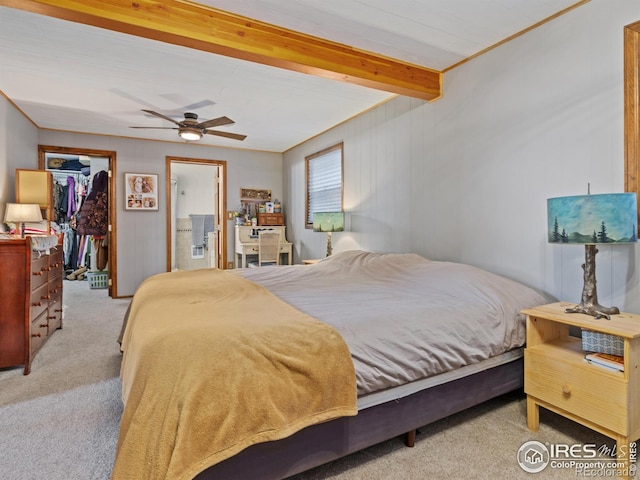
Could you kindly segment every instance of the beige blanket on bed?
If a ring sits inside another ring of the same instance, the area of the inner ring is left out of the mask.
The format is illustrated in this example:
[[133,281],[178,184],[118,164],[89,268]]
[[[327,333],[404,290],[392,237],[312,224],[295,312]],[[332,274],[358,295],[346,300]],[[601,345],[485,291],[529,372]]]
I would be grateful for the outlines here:
[[122,344],[123,356],[121,372],[124,407],[116,458],[112,479],[190,479],[207,467],[223,460],[256,443],[283,438],[309,425],[357,413],[356,404],[355,372],[347,346],[334,328],[302,313],[280,300],[263,287],[235,275],[216,270],[200,270],[156,275],[142,283],[133,300]]

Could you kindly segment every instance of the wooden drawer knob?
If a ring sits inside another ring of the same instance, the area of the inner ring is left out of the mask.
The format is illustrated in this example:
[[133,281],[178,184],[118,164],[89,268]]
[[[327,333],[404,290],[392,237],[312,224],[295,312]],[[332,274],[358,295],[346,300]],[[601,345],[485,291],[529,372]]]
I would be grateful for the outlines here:
[[[43,324],[40,324],[40,328],[46,328],[50,325],[47,323]],[[49,318],[51,318],[50,316]]]
[[41,271],[37,272],[33,272],[32,274],[35,276],[39,276],[43,275],[43,272]]
[[32,334],[32,337],[41,337],[41,335],[39,332],[37,333]]
[[562,391],[565,396],[570,396],[571,394],[571,386],[567,384],[566,384],[562,386]]
[[42,306],[42,302],[34,302],[36,303],[32,303],[32,306]]

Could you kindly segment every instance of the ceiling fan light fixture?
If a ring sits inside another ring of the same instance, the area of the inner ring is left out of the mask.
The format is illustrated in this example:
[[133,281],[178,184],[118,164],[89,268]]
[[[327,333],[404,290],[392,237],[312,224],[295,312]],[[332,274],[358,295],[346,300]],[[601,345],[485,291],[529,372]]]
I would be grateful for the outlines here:
[[216,135],[241,141],[245,139],[246,135],[237,134],[233,133],[215,130],[211,130],[208,128],[219,126],[230,125],[235,123],[234,121],[225,116],[208,120],[202,122],[198,122],[198,115],[194,113],[188,112],[184,112],[184,120],[179,122],[170,117],[154,111],[143,109],[144,112],[163,119],[177,125],[177,127],[141,127],[133,126],[129,128],[151,128],[177,130],[180,138],[187,141],[198,141],[206,134]]
[[196,141],[201,139],[203,134],[201,130],[197,128],[193,127],[186,126],[179,129],[179,136],[183,139],[189,141]]

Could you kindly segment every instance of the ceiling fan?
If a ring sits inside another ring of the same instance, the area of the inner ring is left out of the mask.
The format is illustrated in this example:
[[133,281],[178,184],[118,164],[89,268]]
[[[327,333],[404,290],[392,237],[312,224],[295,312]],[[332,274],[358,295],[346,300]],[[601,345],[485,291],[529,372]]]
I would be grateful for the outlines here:
[[225,116],[201,122],[198,122],[198,115],[194,113],[186,112],[182,121],[177,121],[169,117],[151,110],[147,110],[143,109],[142,111],[169,121],[177,125],[177,127],[149,127],[133,126],[129,128],[152,129],[170,129],[177,130],[180,137],[185,140],[193,141],[200,140],[204,134],[210,134],[242,141],[246,138],[246,135],[237,134],[216,130],[210,130],[210,128],[225,125],[234,124],[234,121]]

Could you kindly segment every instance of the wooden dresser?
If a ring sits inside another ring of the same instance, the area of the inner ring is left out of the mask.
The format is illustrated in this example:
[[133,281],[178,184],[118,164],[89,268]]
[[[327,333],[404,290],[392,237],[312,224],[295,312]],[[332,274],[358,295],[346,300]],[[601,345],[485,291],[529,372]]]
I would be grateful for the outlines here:
[[56,329],[62,328],[62,313],[63,267],[62,246],[53,247],[49,253],[32,251],[30,237],[0,240],[0,323],[0,368],[12,366],[24,365],[24,375],[30,374],[31,361],[36,353]]

